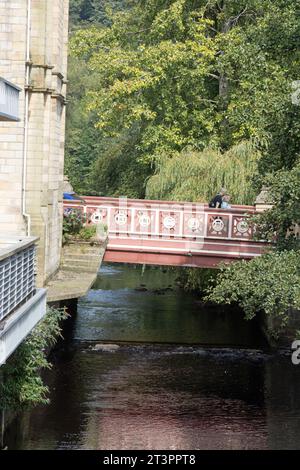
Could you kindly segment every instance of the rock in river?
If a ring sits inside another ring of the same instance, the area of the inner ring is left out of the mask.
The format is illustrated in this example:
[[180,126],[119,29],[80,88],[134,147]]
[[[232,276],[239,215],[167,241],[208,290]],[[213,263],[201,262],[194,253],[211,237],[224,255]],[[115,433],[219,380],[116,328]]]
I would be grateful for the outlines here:
[[114,352],[119,349],[120,346],[116,344],[97,344],[91,347],[93,348],[90,348],[94,351],[101,351],[110,352]]

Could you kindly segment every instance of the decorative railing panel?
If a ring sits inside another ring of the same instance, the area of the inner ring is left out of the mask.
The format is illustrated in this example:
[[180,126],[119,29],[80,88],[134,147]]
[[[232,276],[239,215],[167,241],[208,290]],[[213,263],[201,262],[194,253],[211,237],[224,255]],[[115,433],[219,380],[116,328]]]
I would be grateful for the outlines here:
[[253,236],[253,230],[249,221],[249,216],[255,212],[253,206],[233,206],[230,210],[212,209],[203,204],[198,204],[170,202],[166,203],[158,201],[104,198],[86,198],[86,205],[76,201],[64,201],[65,210],[79,209],[86,216],[88,225],[102,223],[108,226],[108,233],[128,234],[139,236],[182,238],[202,238],[251,240]]
[[256,212],[253,206],[234,206],[229,210],[215,209],[209,208],[207,204],[176,202],[172,202],[119,198],[83,197],[85,202],[64,200],[64,209],[66,213],[75,210],[79,210],[87,224],[105,224],[108,229],[108,243],[104,261],[200,267],[216,267],[221,261],[230,262],[237,259],[250,259],[263,253],[267,247],[266,243],[253,240],[253,228],[249,218]]

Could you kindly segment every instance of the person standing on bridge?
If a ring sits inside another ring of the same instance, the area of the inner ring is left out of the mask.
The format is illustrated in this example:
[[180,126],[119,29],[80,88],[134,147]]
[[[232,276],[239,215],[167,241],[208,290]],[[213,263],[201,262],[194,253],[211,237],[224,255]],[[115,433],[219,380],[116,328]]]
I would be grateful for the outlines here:
[[209,207],[214,208],[221,208],[223,200],[223,196],[224,197],[226,193],[226,189],[222,188],[221,188],[218,194],[212,198],[212,199],[209,203]]
[[225,194],[222,199],[222,201],[221,208],[224,209],[231,209],[230,200],[230,196],[229,194]]

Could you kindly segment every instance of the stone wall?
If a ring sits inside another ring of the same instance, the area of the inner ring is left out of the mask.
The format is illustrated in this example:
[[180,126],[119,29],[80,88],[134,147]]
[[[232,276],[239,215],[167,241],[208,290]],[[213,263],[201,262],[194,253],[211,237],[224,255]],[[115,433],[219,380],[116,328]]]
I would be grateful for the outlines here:
[[[65,110],[69,0],[0,0],[0,75],[21,87],[20,100],[20,121],[16,123],[0,123],[0,218],[1,230],[8,234],[19,235],[28,232],[28,220],[22,217],[23,196],[25,198],[25,211],[30,217],[30,234],[40,237],[38,256],[38,285],[43,285],[47,279],[53,275],[59,266],[61,246],[63,170],[65,126]],[[25,179],[25,186],[23,176],[23,164],[26,147],[25,142],[26,132],[24,128],[26,123],[25,105],[26,93],[29,99],[27,161]],[[31,14],[30,27],[30,54],[27,62],[27,22],[29,5]],[[29,77],[28,83],[26,75],[27,69]],[[24,185],[26,190],[21,192]]]
[[[24,123],[22,119],[20,122],[0,122],[0,221],[2,233],[25,234],[25,228],[23,222],[21,207],[22,207],[22,175],[23,157]],[[27,9],[25,0],[16,0],[12,2],[9,0],[0,0],[0,76],[23,88],[20,94],[20,116],[24,116],[24,94],[26,39],[26,31]]]
[[58,302],[63,300],[74,299],[84,296],[94,283],[101,265],[107,245],[107,235],[103,237],[97,237],[90,241],[84,241],[76,239],[70,240],[64,246],[62,252],[60,269],[47,285],[48,290],[47,295],[48,302]]

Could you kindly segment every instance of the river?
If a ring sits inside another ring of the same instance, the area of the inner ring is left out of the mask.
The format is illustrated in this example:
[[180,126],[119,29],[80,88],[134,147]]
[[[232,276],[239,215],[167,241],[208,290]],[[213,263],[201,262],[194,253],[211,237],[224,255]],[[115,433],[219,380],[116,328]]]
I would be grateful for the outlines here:
[[26,413],[13,424],[5,439],[9,449],[186,449],[281,449],[300,448],[300,366],[292,366],[290,352],[270,353],[256,321],[246,322],[238,310],[204,306],[198,298],[179,289],[173,272],[149,267],[105,264],[101,268],[97,281],[86,297],[80,300],[77,314],[67,322],[65,337],[52,354],[53,368],[44,375],[50,390],[50,405],[38,407]]

